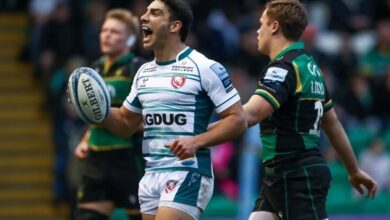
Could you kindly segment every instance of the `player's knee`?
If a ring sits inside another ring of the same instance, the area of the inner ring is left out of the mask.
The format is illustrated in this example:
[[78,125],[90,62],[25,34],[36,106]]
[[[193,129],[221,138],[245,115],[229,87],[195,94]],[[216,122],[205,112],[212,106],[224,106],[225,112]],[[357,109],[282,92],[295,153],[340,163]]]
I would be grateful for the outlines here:
[[262,211],[255,211],[254,213],[253,211],[248,219],[249,220],[278,220],[278,218],[274,213]]
[[80,220],[108,220],[109,218],[109,217],[96,211],[89,209],[78,209],[77,218],[75,219]]

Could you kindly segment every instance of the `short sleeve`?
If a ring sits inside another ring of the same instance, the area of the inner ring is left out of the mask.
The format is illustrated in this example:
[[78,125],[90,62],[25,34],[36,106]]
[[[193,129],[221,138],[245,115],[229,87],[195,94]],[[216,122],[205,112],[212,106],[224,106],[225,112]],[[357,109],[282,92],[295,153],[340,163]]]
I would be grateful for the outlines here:
[[332,99],[331,99],[325,83],[325,101],[323,101],[323,106],[324,112],[326,112],[332,108],[333,107],[333,103]]
[[142,106],[139,100],[138,95],[138,89],[137,85],[139,73],[141,69],[140,67],[140,69],[135,76],[133,81],[131,89],[129,94],[123,103],[123,106],[130,111],[141,114],[142,112]]
[[295,90],[295,84],[296,80],[293,70],[286,64],[281,63],[277,63],[270,66],[266,69],[259,82],[255,94],[259,95],[268,101],[272,105],[275,110],[279,109],[282,103],[284,103],[287,99]]
[[209,96],[215,107],[216,112],[219,113],[225,110],[237,102],[240,101],[240,97],[237,91],[234,87],[231,81],[228,73],[224,66],[217,62],[213,62],[209,65],[207,65],[200,71],[202,86],[203,88]]

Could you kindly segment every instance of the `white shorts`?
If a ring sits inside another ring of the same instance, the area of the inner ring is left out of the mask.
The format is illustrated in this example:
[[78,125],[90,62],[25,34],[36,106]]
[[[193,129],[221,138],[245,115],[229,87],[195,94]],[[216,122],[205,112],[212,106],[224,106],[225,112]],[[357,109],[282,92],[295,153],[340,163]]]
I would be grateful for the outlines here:
[[189,171],[173,171],[167,172],[146,173],[141,180],[139,184],[139,200],[142,214],[156,215],[159,206],[175,208],[191,216],[195,219],[199,219],[201,212],[205,209],[213,194],[214,182],[213,178],[207,177],[197,173]]

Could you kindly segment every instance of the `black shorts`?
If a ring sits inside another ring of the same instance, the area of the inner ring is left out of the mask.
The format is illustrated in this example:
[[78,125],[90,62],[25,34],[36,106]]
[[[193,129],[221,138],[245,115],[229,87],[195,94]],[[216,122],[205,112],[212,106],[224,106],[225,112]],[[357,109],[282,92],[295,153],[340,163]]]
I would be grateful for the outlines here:
[[265,211],[275,213],[279,219],[288,220],[321,220],[327,218],[326,207],[326,199],[329,187],[330,187],[331,175],[329,167],[325,164],[313,164],[311,165],[307,165],[300,168],[278,173],[271,173],[266,171],[263,180],[259,198],[256,201],[254,211]]
[[79,203],[111,200],[117,207],[121,207],[129,209],[139,209],[138,190],[139,182],[143,175],[144,169],[144,162],[141,155],[133,153],[128,149],[120,149],[122,150],[100,151],[102,152],[90,151],[88,156],[83,165],[81,176],[81,184],[78,190],[78,201]]

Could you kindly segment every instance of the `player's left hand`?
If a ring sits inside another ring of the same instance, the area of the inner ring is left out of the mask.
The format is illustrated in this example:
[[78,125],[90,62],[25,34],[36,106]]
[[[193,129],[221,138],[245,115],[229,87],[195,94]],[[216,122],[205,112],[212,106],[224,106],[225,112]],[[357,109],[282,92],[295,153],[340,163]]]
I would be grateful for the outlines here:
[[357,191],[361,194],[365,193],[364,192],[362,186],[363,185],[368,191],[368,197],[374,198],[377,190],[377,184],[368,174],[363,171],[359,169],[358,172],[354,173],[349,175],[349,180],[350,182]]
[[198,148],[193,137],[189,138],[175,139],[172,143],[164,145],[166,146],[164,147],[170,148],[174,154],[178,157],[183,160],[188,158],[193,157]]

